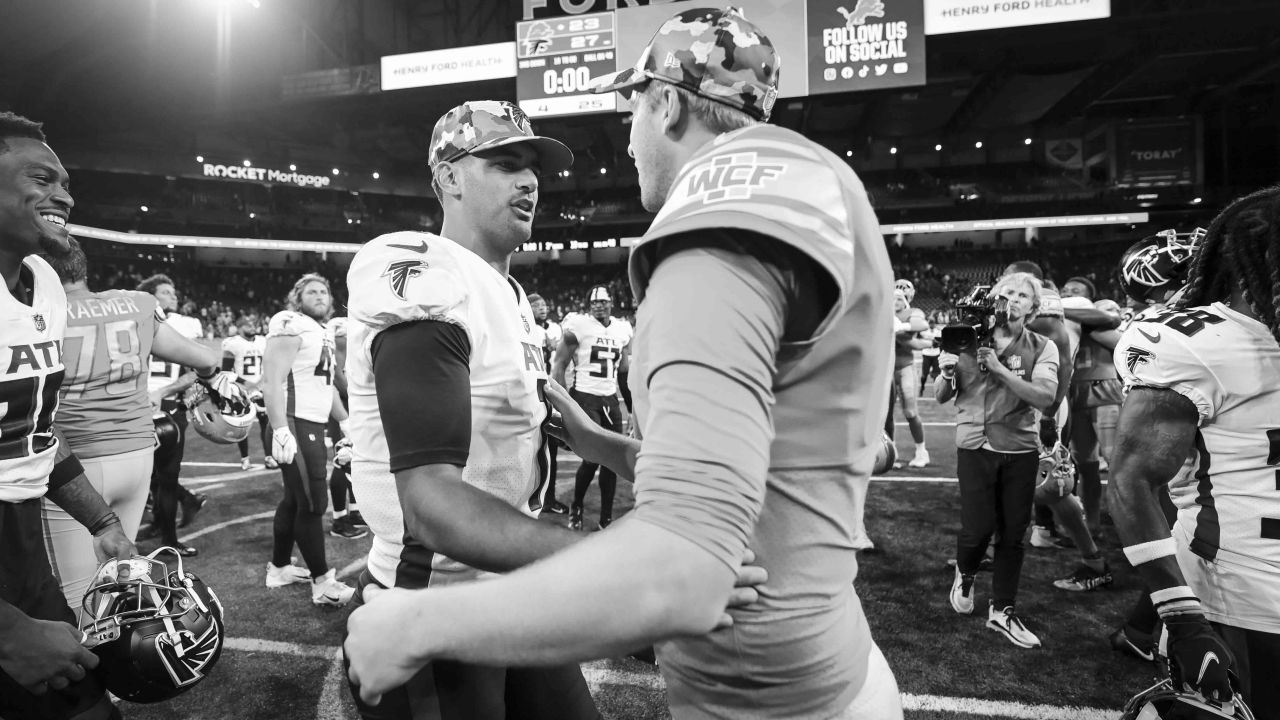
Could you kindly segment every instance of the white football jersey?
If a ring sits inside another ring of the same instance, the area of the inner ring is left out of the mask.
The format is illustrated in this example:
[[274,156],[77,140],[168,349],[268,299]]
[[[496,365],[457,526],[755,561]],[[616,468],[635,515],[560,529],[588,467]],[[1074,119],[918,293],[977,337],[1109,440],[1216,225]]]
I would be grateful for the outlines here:
[[270,321],[267,337],[299,337],[300,344],[284,384],[287,412],[290,416],[317,423],[327,423],[332,410],[333,354],[332,341],[323,326],[314,319],[303,313],[286,310],[274,315]]
[[201,322],[198,318],[191,316],[187,316],[176,313],[169,313],[167,321],[173,328],[185,337],[189,339],[196,340],[203,338],[203,327]]
[[16,503],[43,496],[47,489],[48,477],[54,466],[58,443],[52,431],[64,369],[62,354],[67,318],[67,299],[59,278],[51,267],[40,257],[29,256],[22,262],[33,278],[32,304],[28,305],[13,297],[4,284],[0,282],[0,501]]
[[[365,245],[355,256],[348,273],[348,287],[361,289],[352,294],[349,307],[347,373],[353,446],[352,485],[374,538],[369,557],[369,571],[384,585],[395,586],[402,563],[412,563],[411,558],[430,558],[429,586],[472,580],[485,574],[415,543],[407,534],[378,407],[371,352],[376,333],[402,323],[431,320],[455,323],[467,332],[470,341],[471,443],[463,480],[533,517],[529,502],[548,477],[548,458],[541,426],[548,412],[541,389],[546,377],[543,348],[535,337],[533,315],[523,290],[475,254],[448,239],[429,233],[403,232],[381,236]],[[413,570],[421,577],[424,568]]]
[[[1173,535],[1184,549],[1210,563],[1240,570],[1249,575],[1280,578],[1280,427],[1280,346],[1266,326],[1219,303],[1154,314],[1133,322],[1122,336],[1113,354],[1116,368],[1126,387],[1168,387],[1193,402],[1200,417],[1192,472],[1170,482],[1169,492],[1179,512]],[[1280,606],[1280,580],[1272,580],[1266,618],[1241,618],[1228,593],[1193,586],[1211,618],[1224,617],[1229,624],[1280,632],[1280,621],[1273,609]]]
[[[176,382],[186,369],[180,364],[166,361],[152,355],[150,361],[150,372],[148,380],[148,392],[154,392]],[[163,322],[180,334],[189,339],[200,339],[202,335],[201,323],[198,319],[173,313],[168,313],[158,310],[157,314]],[[165,398],[178,397],[178,393],[172,393]]]
[[574,389],[594,395],[607,397],[618,394],[617,372],[624,348],[630,343],[634,333],[632,326],[626,321],[612,316],[607,327],[590,314],[580,314],[565,319],[564,333],[572,332],[579,343],[573,356],[574,366]]
[[257,336],[252,340],[247,339],[240,335],[236,335],[224,339],[221,344],[224,355],[229,354],[233,357],[232,372],[249,384],[254,385],[260,381],[262,373],[263,350],[265,346],[265,342],[261,336]]

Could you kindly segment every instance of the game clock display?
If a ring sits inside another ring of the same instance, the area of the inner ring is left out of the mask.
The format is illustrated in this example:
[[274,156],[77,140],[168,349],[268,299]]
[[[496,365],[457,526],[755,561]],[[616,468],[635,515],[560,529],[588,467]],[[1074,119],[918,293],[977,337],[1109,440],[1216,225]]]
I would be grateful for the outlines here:
[[517,96],[521,108],[531,117],[612,112],[617,109],[616,96],[611,93],[598,95],[590,94],[588,89],[593,78],[615,72],[617,67],[614,13],[596,14],[522,22],[517,25]]

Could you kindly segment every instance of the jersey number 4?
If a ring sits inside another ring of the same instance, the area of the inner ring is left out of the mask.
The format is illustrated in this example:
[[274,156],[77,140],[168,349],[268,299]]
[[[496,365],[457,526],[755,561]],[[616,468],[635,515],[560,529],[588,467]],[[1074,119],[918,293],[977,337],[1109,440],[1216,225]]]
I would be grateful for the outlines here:
[[314,371],[314,375],[325,377],[325,384],[332,384],[332,376],[331,367],[332,361],[330,349],[327,344],[322,346],[318,363]]
[[[53,416],[57,407],[58,393],[63,377],[62,370],[45,376],[22,378],[0,382],[0,461],[25,457],[44,449],[51,441]],[[34,436],[45,436],[46,442],[38,448],[33,448]]]

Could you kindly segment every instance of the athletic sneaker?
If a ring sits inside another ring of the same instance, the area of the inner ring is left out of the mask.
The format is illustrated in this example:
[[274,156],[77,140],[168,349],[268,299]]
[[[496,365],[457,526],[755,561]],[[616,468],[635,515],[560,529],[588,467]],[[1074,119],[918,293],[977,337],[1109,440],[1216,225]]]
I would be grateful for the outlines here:
[[607,516],[602,516],[599,521],[599,529],[602,530],[607,528],[612,522],[612,518]]
[[336,569],[330,568],[326,574],[318,578],[313,578],[311,590],[313,603],[317,605],[344,606],[352,599],[355,591],[352,587],[336,579]]
[[1033,547],[1041,549],[1059,549],[1059,547],[1055,542],[1051,530],[1045,526],[1033,526],[1030,543]]
[[1109,639],[1113,649],[1144,661],[1151,662],[1155,661],[1154,640],[1151,634],[1142,633],[1125,625],[1110,635]]
[[562,515],[568,513],[569,509],[565,504],[557,500],[553,500],[548,504],[546,505],[545,510],[553,514]]
[[571,510],[568,524],[568,528],[575,531],[581,531],[583,528],[583,509],[579,506],[574,506]]
[[292,584],[309,582],[311,578],[310,573],[304,568],[291,564],[282,567],[278,567],[268,562],[265,583],[267,588],[277,588]]
[[916,446],[916,451],[913,459],[908,464],[909,467],[914,468],[926,468],[930,463],[930,458],[927,449],[922,445]]
[[250,459],[247,457],[243,457],[241,460],[241,467],[242,471],[249,471],[252,467]]
[[1041,643],[1038,637],[1025,627],[1011,605],[998,611],[990,600],[987,627],[999,632],[1015,645],[1024,648],[1033,648],[1040,647]]
[[271,455],[267,455],[264,460],[264,464],[267,469],[276,469],[280,466],[275,459]]
[[951,606],[958,614],[971,615],[974,609],[973,588],[975,576],[962,574],[957,567],[949,597]]
[[347,539],[358,539],[367,536],[369,531],[367,527],[359,527],[355,526],[349,516],[335,517],[331,525],[330,535]]
[[200,511],[208,502],[208,496],[198,493],[194,493],[190,497],[184,498],[179,502],[182,510],[182,517],[177,527],[186,527],[193,523],[197,515]]
[[365,522],[359,510],[350,510],[347,516],[355,527],[368,527],[367,522]]
[[1104,563],[1104,569],[1100,572],[1082,563],[1069,577],[1053,581],[1053,585],[1059,589],[1079,592],[1092,590],[1112,584],[1113,578],[1108,566]]

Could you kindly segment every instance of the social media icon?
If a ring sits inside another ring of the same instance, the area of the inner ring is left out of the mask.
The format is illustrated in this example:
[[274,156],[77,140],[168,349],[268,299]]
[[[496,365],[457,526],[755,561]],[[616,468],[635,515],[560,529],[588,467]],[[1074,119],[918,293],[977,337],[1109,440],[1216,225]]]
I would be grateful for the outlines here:
[[867,65],[863,65],[857,74],[861,78],[866,78],[870,73],[870,69]]
[[876,76],[881,76],[885,74],[888,70],[888,64],[879,64],[874,67],[874,71]]
[[837,71],[833,68],[825,68],[823,75],[825,81],[834,81],[837,76]]
[[854,74],[852,67],[847,66],[841,69],[841,77],[847,80],[852,78]]
[[909,64],[906,62],[898,62],[893,64],[893,72],[896,74],[903,74],[909,72]]

